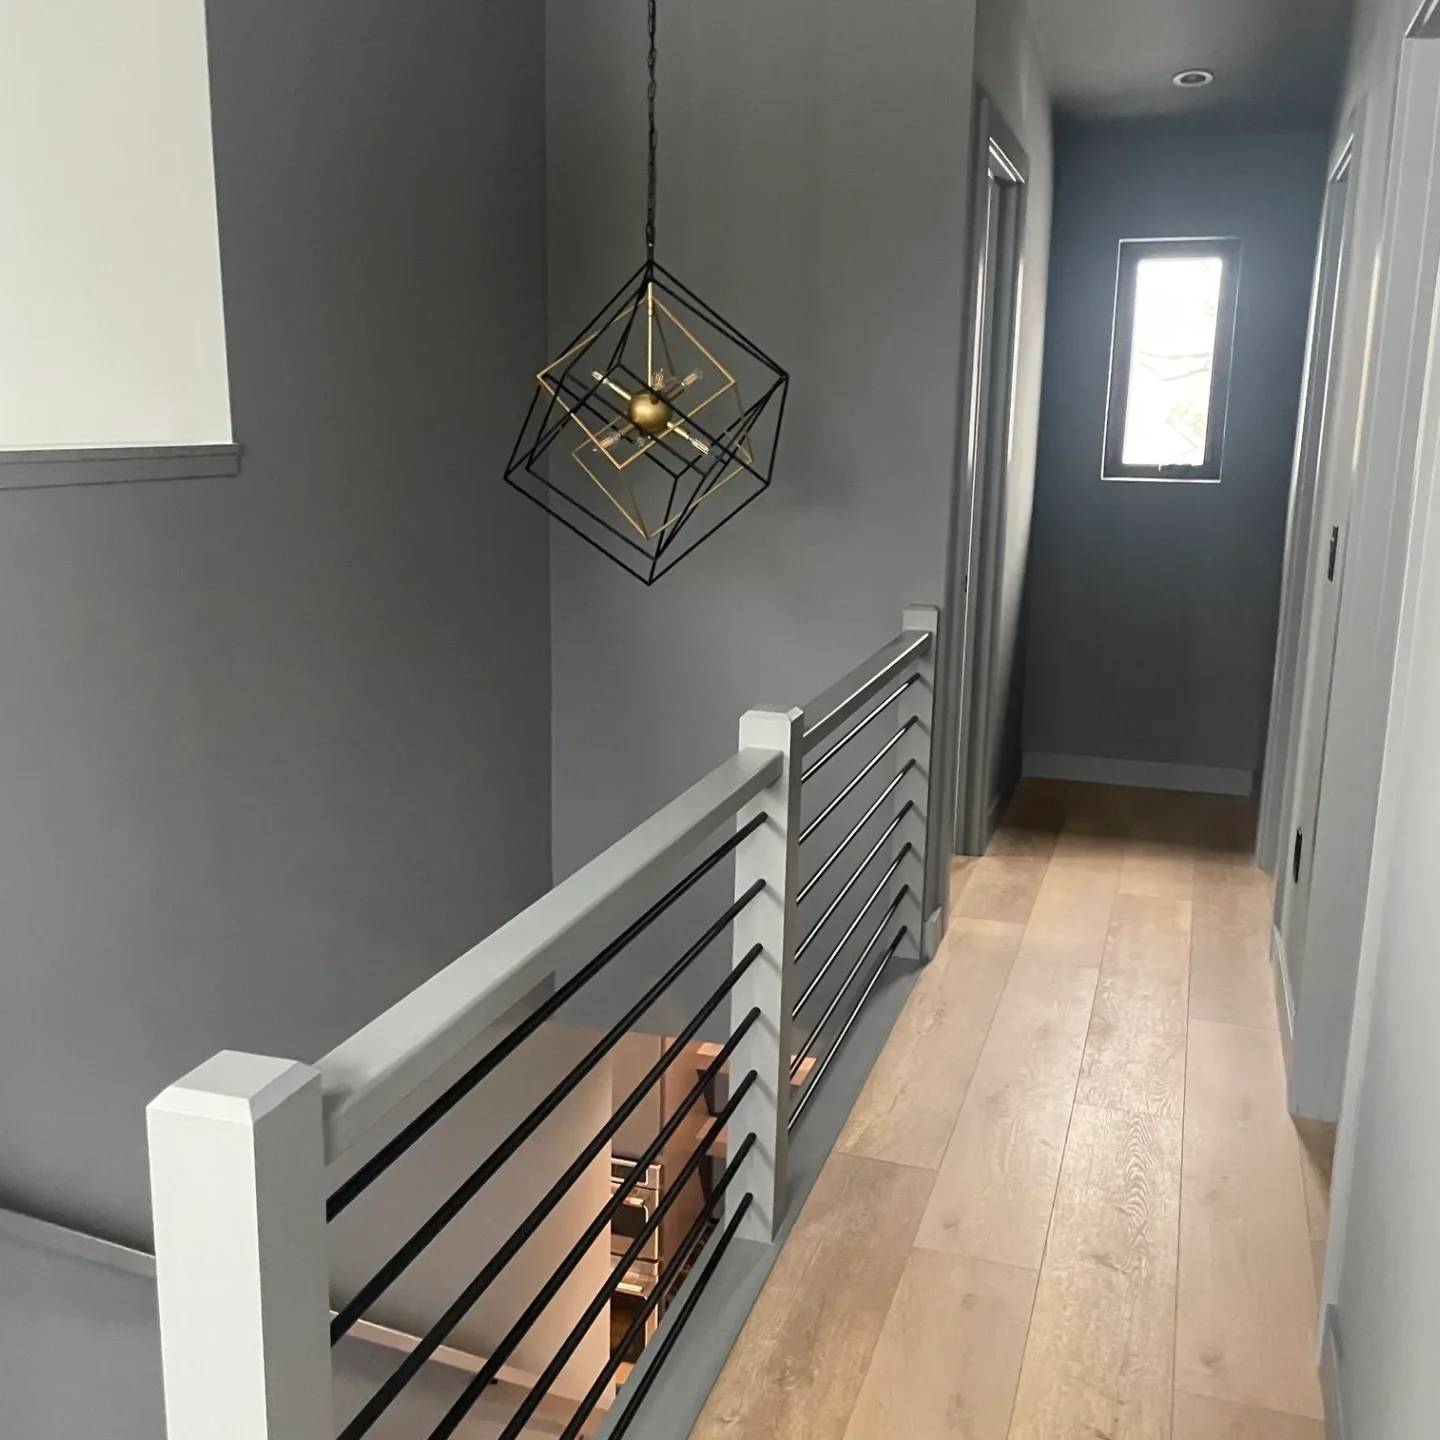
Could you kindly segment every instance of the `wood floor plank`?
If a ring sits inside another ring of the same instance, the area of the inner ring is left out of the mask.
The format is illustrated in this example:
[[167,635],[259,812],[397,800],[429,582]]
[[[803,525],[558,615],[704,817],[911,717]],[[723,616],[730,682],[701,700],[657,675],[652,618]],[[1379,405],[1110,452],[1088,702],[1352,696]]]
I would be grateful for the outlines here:
[[975,862],[966,878],[966,882],[952,908],[952,915],[957,918],[989,920],[1023,925],[1029,920],[1048,868],[1048,860],[1030,855],[988,855]]
[[1285,1078],[1278,1033],[1257,1028],[1191,1020],[1189,1041],[1176,1361],[1177,1385],[1187,1392],[1312,1418],[1323,1415],[1314,1359],[1315,1292],[1298,1141],[1285,1108]]
[[1192,917],[1192,968],[1190,1014],[1196,1019],[1278,1029],[1270,949],[1272,899],[1270,878],[1250,864],[1203,863],[1197,868]]
[[1006,1440],[1036,1285],[1035,1272],[956,1256],[917,1251],[910,1257],[847,1429],[845,1440],[958,1440]]
[[1118,888],[1120,894],[1189,901],[1193,894],[1195,871],[1193,855],[1165,841],[1153,840],[1132,836],[1125,849]]
[[1189,902],[1121,894],[1115,901],[1076,1098],[1078,1103],[1137,1112],[1178,1117],[1183,1111],[1191,909]]
[[1053,854],[1058,836],[1064,824],[1067,811],[1067,789],[1062,783],[1027,780],[1021,781],[987,853],[993,856],[1028,856],[1048,860]]
[[1074,1113],[1018,1391],[1010,1440],[1165,1440],[1170,1434],[1177,1235],[1180,1198],[1181,1126],[1176,1120],[1077,1106]]
[[1177,1392],[1175,1398],[1173,1440],[1325,1440],[1324,1423],[1318,1420],[1293,1416],[1185,1393]]
[[1058,858],[1050,863],[1028,921],[1018,958],[1038,963],[1074,965],[1086,969],[1099,969],[1119,879],[1120,859],[1118,852],[1108,859],[1066,860]]
[[953,921],[939,953],[919,978],[849,1118],[837,1147],[845,1152],[933,1170],[939,1167],[1008,977],[1023,931],[1018,925],[960,919]]
[[922,1221],[916,1243],[923,1247],[1031,1269],[1039,1269],[1097,980],[1097,971],[1016,961],[1003,994]]
[[1313,1272],[1317,1298],[1323,1293],[1324,1266],[1330,1223],[1330,1193],[1337,1129],[1335,1123],[1310,1119],[1294,1118],[1293,1122],[1300,1142],[1300,1154],[1308,1220]]
[[929,1172],[836,1153],[829,1159],[691,1434],[697,1440],[841,1440],[910,1253],[912,1240],[934,1177]]

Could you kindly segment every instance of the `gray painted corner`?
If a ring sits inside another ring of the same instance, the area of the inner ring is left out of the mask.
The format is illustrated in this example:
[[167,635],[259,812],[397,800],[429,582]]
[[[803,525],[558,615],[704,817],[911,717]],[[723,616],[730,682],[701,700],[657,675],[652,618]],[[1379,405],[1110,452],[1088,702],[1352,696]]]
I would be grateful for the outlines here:
[[[1285,526],[1310,294],[1312,256],[1326,175],[1329,139],[1322,131],[1147,135],[1129,126],[1062,132],[1058,150],[1055,233],[1026,644],[1025,750],[1032,755],[1098,756],[1251,775],[1262,762],[1280,592]],[[1215,485],[1107,485],[1101,473],[1117,247],[1123,237],[1238,235],[1245,244],[1223,478]]]

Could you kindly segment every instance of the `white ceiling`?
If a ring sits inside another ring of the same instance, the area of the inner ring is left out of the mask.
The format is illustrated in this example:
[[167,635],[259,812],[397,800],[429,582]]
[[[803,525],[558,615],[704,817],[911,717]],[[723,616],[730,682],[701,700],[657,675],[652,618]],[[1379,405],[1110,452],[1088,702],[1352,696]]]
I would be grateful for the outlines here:
[[[1244,118],[1284,124],[1327,124],[1333,117],[1343,76],[1353,0],[1028,0],[1053,95],[1061,113],[1078,118],[1136,118],[1177,115]],[[1188,92],[1173,87],[1171,77],[1181,68],[1212,69],[1218,77],[1212,87]]]

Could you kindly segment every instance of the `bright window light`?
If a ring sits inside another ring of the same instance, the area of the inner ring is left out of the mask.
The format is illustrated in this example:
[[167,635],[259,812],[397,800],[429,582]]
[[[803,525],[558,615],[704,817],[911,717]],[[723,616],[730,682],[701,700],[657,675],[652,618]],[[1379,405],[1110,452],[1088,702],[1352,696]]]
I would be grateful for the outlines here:
[[1122,243],[1104,473],[1111,478],[1218,479],[1228,396],[1239,249],[1234,241],[1148,241]]
[[1204,461],[1213,378],[1215,342],[1223,265],[1219,256],[1144,260],[1137,265],[1130,377],[1123,452],[1124,464],[1140,466],[1198,466]]

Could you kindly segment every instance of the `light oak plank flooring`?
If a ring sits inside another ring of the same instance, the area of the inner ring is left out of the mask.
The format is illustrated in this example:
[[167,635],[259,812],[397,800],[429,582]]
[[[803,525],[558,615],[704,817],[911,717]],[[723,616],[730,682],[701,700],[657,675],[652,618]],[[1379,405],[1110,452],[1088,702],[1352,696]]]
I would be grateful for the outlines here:
[[1184,1210],[1180,1250],[1181,1289],[1177,1317],[1177,1383],[1184,1391],[1309,1417],[1323,1414],[1314,1363],[1315,1288],[1298,1139],[1284,1105],[1284,1068],[1277,1031],[1195,1020],[1190,1025],[1185,1120]]
[[713,1391],[693,1435],[704,1440],[736,1435],[791,1440],[842,1440],[875,1348],[911,1253],[911,1242],[934,1176],[930,1172],[837,1153],[828,1162]]
[[1173,1440],[1325,1440],[1323,1421],[1293,1416],[1177,1392],[1175,1400]]
[[1334,1123],[1308,1119],[1295,1120],[1301,1151],[1301,1158],[1314,1273],[1317,1297],[1322,1293],[1326,1251],[1330,1221],[1330,1190],[1337,1134]]
[[1020,960],[1045,964],[1074,966],[1084,969],[1099,969],[1119,880],[1120,856],[1108,857],[1095,851],[1051,860],[1033,907],[1019,953]]
[[1268,960],[1271,882],[1250,864],[1251,823],[1245,802],[1049,782],[1024,783],[988,857],[956,866],[947,944],[921,978],[693,1433],[705,1440],[1290,1440],[1324,1440],[1313,1354],[1316,1284],[1312,1268],[1328,1227],[1328,1135],[1307,1130],[1303,1146],[1287,1113]]
[[954,1256],[917,1251],[909,1259],[846,1433],[846,1440],[956,1440],[1006,1440],[1037,1279],[1032,1271]]
[[1079,1103],[1158,1115],[1179,1116],[1183,1108],[1189,974],[1190,902],[1121,893],[1116,899],[1100,972],[1098,991],[1076,1098]]
[[999,1006],[920,1227],[917,1243],[923,1247],[1028,1268],[1040,1266],[1093,1003],[1097,971],[1017,961]]
[[1197,866],[1192,913],[1192,965],[1190,1014],[1194,1019],[1278,1029],[1274,997],[1274,981],[1269,957],[1273,888],[1269,877],[1252,867],[1228,866],[1209,861]]
[[975,862],[966,875],[964,886],[950,913],[957,918],[989,920],[1025,925],[1030,919],[1049,865],[1047,859],[1022,854],[1018,855],[988,855]]
[[849,1153],[935,1170],[939,1167],[984,1044],[1023,932],[1022,926],[962,919],[953,921],[939,952],[919,980],[843,1131],[838,1148]]
[[1174,1119],[1076,1106],[1010,1432],[1012,1440],[1154,1440],[1168,1431],[1173,1397],[1172,1370],[1180,1193],[1181,1127]]

